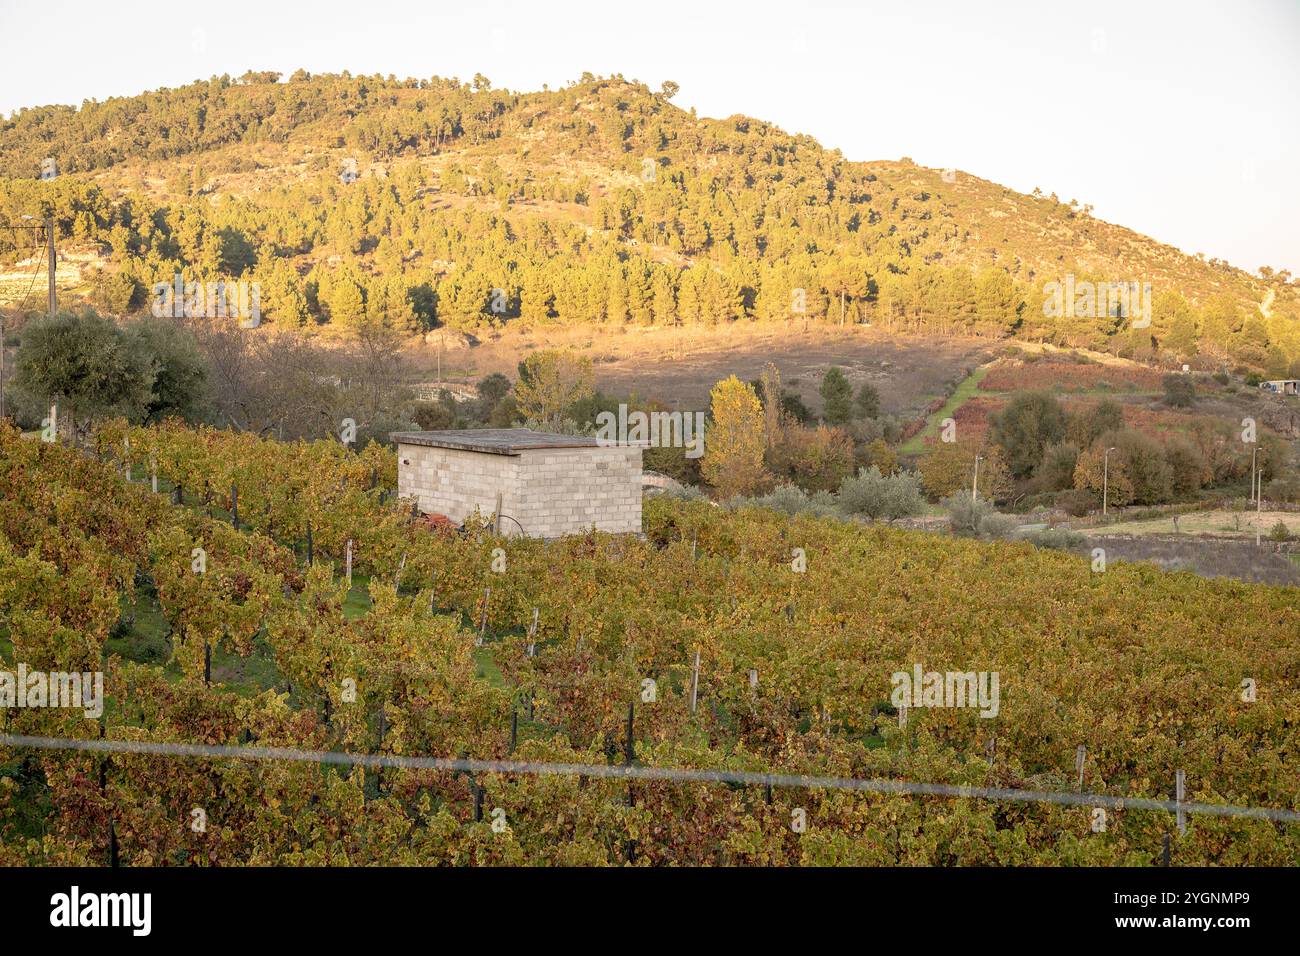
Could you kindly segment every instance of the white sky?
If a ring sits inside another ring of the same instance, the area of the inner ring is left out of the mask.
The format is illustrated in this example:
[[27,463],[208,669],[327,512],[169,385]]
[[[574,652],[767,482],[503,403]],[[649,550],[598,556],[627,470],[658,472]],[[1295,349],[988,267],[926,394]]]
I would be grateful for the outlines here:
[[559,86],[583,73],[620,74],[656,87],[666,78],[681,84],[676,104],[716,118],[742,112],[815,137],[851,159],[895,159],[906,154],[922,165],[960,169],[1025,192],[1035,187],[1095,205],[1095,214],[1179,247],[1250,269],[1266,264],[1300,275],[1300,0],[1020,2],[798,0],[787,3],[655,0],[630,3],[526,0],[251,2],[192,3],[131,0],[85,3],[0,1],[0,115],[24,106],[102,99],[249,69],[469,77],[480,71],[497,85],[520,90]]

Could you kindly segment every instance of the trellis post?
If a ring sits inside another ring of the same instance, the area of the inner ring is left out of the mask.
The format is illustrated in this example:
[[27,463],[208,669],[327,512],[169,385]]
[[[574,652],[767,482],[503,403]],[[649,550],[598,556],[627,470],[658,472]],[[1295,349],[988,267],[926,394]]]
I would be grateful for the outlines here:
[[476,646],[482,646],[485,634],[491,590],[490,586],[485,587],[485,595],[478,636],[476,640]]
[[635,700],[629,704],[626,726],[625,761],[625,765],[631,766],[635,759],[634,736]]
[[698,647],[695,653],[692,675],[690,701],[690,710],[692,714],[696,714],[697,704],[698,684],[700,661],[700,651]]
[[1179,768],[1176,772],[1175,789],[1175,800],[1177,805],[1176,814],[1176,821],[1180,837],[1186,834],[1186,814],[1182,807],[1185,797],[1185,771]]

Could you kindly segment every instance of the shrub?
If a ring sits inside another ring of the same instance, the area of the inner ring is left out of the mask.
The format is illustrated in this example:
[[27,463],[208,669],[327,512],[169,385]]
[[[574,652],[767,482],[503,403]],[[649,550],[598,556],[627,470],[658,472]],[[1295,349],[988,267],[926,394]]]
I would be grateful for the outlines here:
[[1288,526],[1280,519],[1269,532],[1268,539],[1275,542],[1285,542],[1290,540],[1292,536]]
[[486,420],[497,405],[511,390],[512,384],[506,376],[500,373],[492,373],[480,379],[477,385],[478,414],[480,419]]
[[1123,408],[1118,402],[1110,398],[1105,398],[1091,406],[1083,408],[1067,417],[1066,439],[1080,449],[1090,447],[1103,433],[1120,430],[1123,426]]
[[1065,430],[1065,415],[1058,400],[1047,392],[1025,392],[1014,395],[1006,407],[991,420],[990,439],[1004,449],[1008,466],[1012,475],[1018,478],[1028,477],[1040,463],[1047,446],[1063,439]]
[[698,488],[692,485],[682,485],[663,489],[653,489],[653,494],[688,502],[709,500],[707,495]]
[[809,491],[829,491],[837,488],[844,479],[852,475],[854,468],[854,453],[852,441],[842,429],[820,426],[813,430],[795,426],[783,429],[778,440],[765,454],[766,465],[779,480],[790,481]]
[[1023,539],[1039,547],[1060,550],[1070,550],[1082,544],[1085,539],[1084,535],[1066,528],[1051,528],[1035,530],[1026,534]]
[[1267,483],[1267,500],[1294,503],[1300,500],[1300,472],[1294,472]]
[[781,410],[787,416],[802,425],[807,425],[813,420],[813,414],[795,391],[784,391],[781,398]]
[[948,513],[950,529],[954,535],[965,537],[975,537],[979,535],[984,520],[994,513],[993,505],[985,499],[974,498],[967,492],[958,492],[941,502]]
[[1168,501],[1172,491],[1172,476],[1170,466],[1166,460],[1164,448],[1154,439],[1142,433],[1127,429],[1115,438],[1115,444],[1124,473],[1130,482],[1133,490],[1132,501],[1141,504],[1154,504]]
[[[931,453],[921,460],[919,468],[923,488],[930,497],[939,500],[971,487],[974,477],[976,450],[973,446],[956,443],[940,443]],[[1002,500],[1011,493],[1012,484],[1000,449],[986,447],[980,453],[982,457],[979,465],[978,486],[981,495],[995,501]]]
[[1015,501],[1013,508],[1015,513],[1025,515],[1035,512],[1039,512],[1056,508],[1057,492],[1038,492],[1025,495]]
[[1100,495],[1088,488],[1074,488],[1064,490],[1057,494],[1055,501],[1057,507],[1074,517],[1080,517],[1086,515],[1100,506]]
[[140,422],[156,396],[153,391],[158,369],[153,354],[139,342],[135,342],[113,322],[86,309],[80,313],[62,312],[50,317],[33,320],[25,325],[11,383],[14,391],[37,401],[48,401],[50,396],[61,395],[60,418],[71,426],[77,420],[109,415],[123,415]]
[[809,511],[814,514],[840,516],[839,506],[835,495],[827,491],[817,491],[809,495]]
[[940,443],[921,459],[918,465],[922,485],[927,495],[934,499],[939,500],[954,494],[961,490],[970,488],[976,450],[973,446],[954,443]]
[[1185,496],[1201,488],[1209,478],[1209,470],[1203,456],[1198,448],[1186,438],[1175,436],[1165,444],[1165,458],[1169,469],[1172,493],[1179,496]]
[[726,505],[731,508],[751,506],[763,507],[793,516],[805,510],[808,504],[808,496],[803,490],[791,484],[783,484],[765,495],[754,497],[741,497],[730,499]]
[[767,508],[789,516],[807,514],[823,517],[840,517],[834,497],[827,492],[819,491],[810,496],[796,485],[784,484],[765,495],[754,497],[735,497],[726,502],[726,508],[758,507]]
[[1111,505],[1120,506],[1130,503],[1134,497],[1134,489],[1126,470],[1126,464],[1122,456],[1112,453],[1107,460],[1106,449],[1114,436],[1108,435],[1105,440],[1080,453],[1074,476],[1075,489],[1085,489],[1091,492],[1096,502],[1100,505],[1105,495]]
[[845,478],[839,489],[839,507],[845,514],[892,520],[917,514],[922,511],[924,504],[919,482],[914,474],[903,473],[889,477],[884,476],[876,466],[860,470],[858,476]]
[[896,473],[898,468],[897,453],[881,438],[876,438],[868,444],[866,451],[869,457],[868,464],[874,465],[886,476],[890,476]]
[[948,513],[950,529],[954,535],[962,537],[979,537],[990,540],[1010,538],[1021,523],[1021,519],[1015,515],[999,513],[987,499],[974,497],[963,491],[946,498],[943,503]]
[[419,401],[414,404],[412,414],[416,423],[421,430],[445,430],[453,427],[455,420],[454,411],[441,402]]
[[1072,487],[1079,456],[1079,448],[1070,442],[1060,442],[1047,446],[1037,477],[1041,488],[1046,491],[1059,491]]
[[519,415],[517,403],[513,394],[508,394],[502,398],[492,410],[487,420],[487,426],[501,428],[512,427]]
[[982,519],[979,526],[979,533],[981,537],[988,539],[1009,539],[1021,524],[1021,520],[1017,515],[992,512]]
[[1179,374],[1170,374],[1163,377],[1164,399],[1165,403],[1173,407],[1189,407],[1195,402],[1196,394],[1195,382],[1190,376]]

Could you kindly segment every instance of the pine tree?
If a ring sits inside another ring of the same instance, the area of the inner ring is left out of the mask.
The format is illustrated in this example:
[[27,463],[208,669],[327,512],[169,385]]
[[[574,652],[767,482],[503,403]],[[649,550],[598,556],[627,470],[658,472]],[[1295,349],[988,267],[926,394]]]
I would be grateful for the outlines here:
[[621,325],[627,323],[629,316],[628,293],[627,281],[623,271],[620,267],[616,271],[611,271],[607,278],[607,293],[605,313],[606,321],[614,325]]
[[852,415],[852,403],[853,397],[852,386],[840,368],[832,365],[823,376],[819,391],[823,404],[823,418],[826,423],[832,425],[841,425],[847,423]]
[[666,268],[660,268],[655,271],[653,290],[653,320],[655,324],[664,326],[678,324],[676,293],[674,281],[674,274]]

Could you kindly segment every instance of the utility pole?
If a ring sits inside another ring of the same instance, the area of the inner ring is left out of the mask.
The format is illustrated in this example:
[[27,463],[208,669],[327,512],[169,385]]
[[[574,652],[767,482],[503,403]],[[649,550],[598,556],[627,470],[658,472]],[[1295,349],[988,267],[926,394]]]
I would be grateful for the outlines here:
[[[0,421],[6,418],[6,406],[4,394],[4,389],[6,365],[4,314],[0,314]],[[54,269],[52,264],[49,269],[49,282],[50,314],[54,313]],[[40,230],[42,226],[28,225],[7,225],[12,229],[23,229]],[[51,214],[47,219],[44,227],[49,234],[52,229],[53,218]],[[48,250],[53,254],[53,240],[52,235],[47,239]],[[31,221],[34,217],[24,214],[21,219]],[[25,304],[26,297],[21,305]]]
[[1108,455],[1116,449],[1112,447],[1105,450],[1103,461],[1103,518],[1105,518],[1107,513],[1108,497]]
[[52,213],[46,217],[46,227],[48,247],[48,304],[49,314],[52,318],[56,312],[56,289],[55,285],[56,259],[54,225],[54,217]]
[[979,462],[982,460],[982,456],[977,454],[975,458],[974,467],[974,472],[972,488],[972,499],[973,501],[977,500],[977,493],[978,471]]
[[1262,515],[1262,466],[1257,473],[1256,499],[1257,509],[1257,538],[1261,527]]

